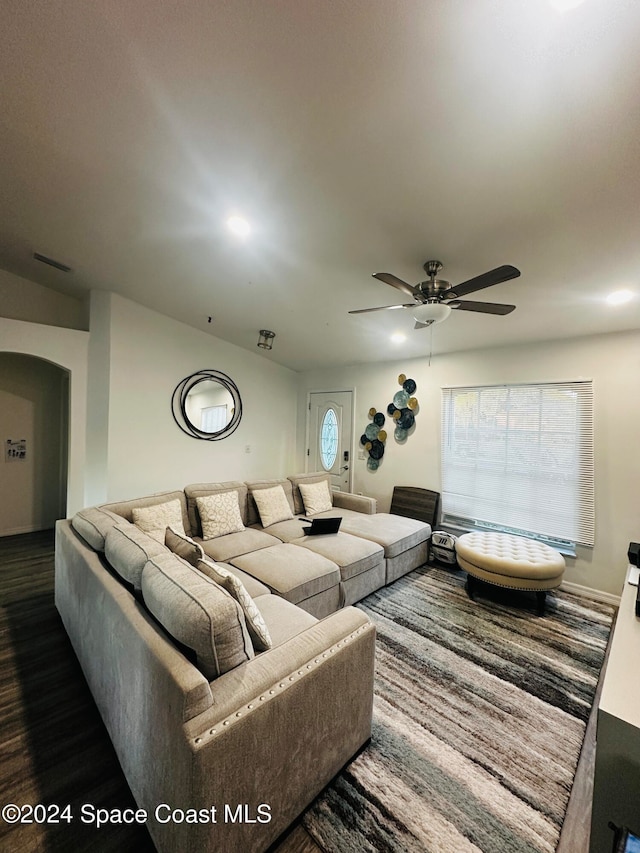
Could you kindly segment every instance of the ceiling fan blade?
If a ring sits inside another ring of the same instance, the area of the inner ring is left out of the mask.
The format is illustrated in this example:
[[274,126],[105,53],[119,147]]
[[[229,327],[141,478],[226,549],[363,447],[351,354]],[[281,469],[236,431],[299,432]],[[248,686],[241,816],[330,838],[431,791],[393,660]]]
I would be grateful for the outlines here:
[[448,300],[454,298],[460,297],[479,290],[520,276],[520,271],[516,268],[510,265],[503,265],[493,270],[475,277],[448,289],[441,294],[441,298]]
[[374,273],[373,277],[398,289],[410,295],[414,295],[417,289],[390,273]]
[[463,310],[498,315],[506,315],[515,310],[515,305],[460,300],[456,300],[448,303],[452,309]]
[[354,314],[365,313],[384,310],[394,310],[404,308],[415,307],[415,303],[409,303],[405,304],[386,306],[364,309],[351,310],[347,313]]

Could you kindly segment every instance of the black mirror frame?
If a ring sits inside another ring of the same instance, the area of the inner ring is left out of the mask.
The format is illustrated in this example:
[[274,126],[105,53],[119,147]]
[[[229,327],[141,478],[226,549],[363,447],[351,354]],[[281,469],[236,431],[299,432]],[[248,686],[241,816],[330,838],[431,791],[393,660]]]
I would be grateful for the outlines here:
[[[173,393],[171,404],[173,418],[177,425],[186,435],[200,440],[215,441],[228,437],[238,428],[242,415],[242,402],[238,388],[229,376],[219,371],[213,370],[201,370],[188,376],[177,385]],[[186,400],[189,393],[195,386],[204,381],[215,381],[224,387],[230,394],[234,403],[234,413],[228,424],[220,430],[213,433],[205,432],[196,427],[189,419],[186,412]]]

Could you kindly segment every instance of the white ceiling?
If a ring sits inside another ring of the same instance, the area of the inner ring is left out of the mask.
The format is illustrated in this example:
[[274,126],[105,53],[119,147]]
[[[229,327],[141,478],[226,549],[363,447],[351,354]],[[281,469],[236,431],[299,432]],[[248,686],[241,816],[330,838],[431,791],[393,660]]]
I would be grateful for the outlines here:
[[[347,310],[407,301],[402,293],[370,277],[376,271],[392,272],[412,284],[424,279],[422,263],[433,257],[445,263],[441,276],[455,284],[502,264],[516,265],[522,276],[469,297],[518,305],[506,318],[458,312],[433,330],[433,353],[640,328],[640,4],[635,0],[588,0],[571,12],[557,13],[546,0],[301,0],[47,0],[3,0],[0,10],[0,267],[71,295],[92,288],[106,288],[257,353],[258,329],[273,329],[277,336],[268,358],[295,369],[419,356],[429,352],[429,330],[415,331],[409,310],[350,316]],[[227,231],[224,220],[235,211],[252,222],[253,235],[242,243]],[[604,296],[621,287],[635,291],[635,301],[621,308],[604,305]],[[35,250],[71,265],[73,273],[60,273],[31,259]],[[389,342],[397,330],[408,335],[404,345]]]

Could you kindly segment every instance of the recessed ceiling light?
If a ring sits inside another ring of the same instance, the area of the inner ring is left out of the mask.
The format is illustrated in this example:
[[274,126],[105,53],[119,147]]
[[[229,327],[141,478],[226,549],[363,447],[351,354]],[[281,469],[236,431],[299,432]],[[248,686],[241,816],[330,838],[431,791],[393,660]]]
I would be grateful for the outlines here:
[[243,237],[247,237],[251,230],[251,228],[247,220],[242,217],[235,215],[228,218],[226,223],[228,227],[236,236]]
[[634,295],[630,290],[620,290],[611,293],[607,296],[606,301],[611,305],[621,305],[626,303],[632,300]]
[[403,343],[406,339],[406,335],[405,335],[401,333],[396,333],[391,336],[391,341],[394,343],[398,344]]

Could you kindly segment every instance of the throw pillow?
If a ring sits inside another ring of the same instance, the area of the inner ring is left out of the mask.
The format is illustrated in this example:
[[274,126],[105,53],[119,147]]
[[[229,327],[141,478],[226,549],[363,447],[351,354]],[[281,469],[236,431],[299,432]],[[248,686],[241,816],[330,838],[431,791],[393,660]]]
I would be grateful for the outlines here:
[[221,586],[173,554],[167,552],[148,561],[144,566],[141,584],[145,605],[167,632],[178,642],[195,652],[197,665],[206,678],[211,680],[254,657],[254,652],[241,607]]
[[240,512],[238,491],[231,491],[198,497],[196,501],[202,525],[203,539],[211,539],[243,530],[244,526]]
[[332,499],[327,481],[323,480],[315,483],[300,483],[299,487],[305,509],[305,514],[308,516],[327,511],[332,509]]
[[164,543],[172,552],[192,565],[196,566],[198,561],[204,558],[204,552],[201,546],[191,538],[182,532],[170,526],[165,530],[165,539]]
[[252,495],[255,501],[261,521],[263,527],[267,527],[278,522],[293,518],[291,508],[281,485],[252,491]]
[[179,499],[146,507],[136,507],[131,511],[134,524],[164,545],[166,528],[170,526],[185,535],[183,523],[181,505]]
[[197,562],[197,568],[227,591],[236,600],[243,610],[248,631],[253,643],[254,651],[264,651],[272,647],[272,642],[268,628],[257,606],[238,577],[224,567],[206,558]]

